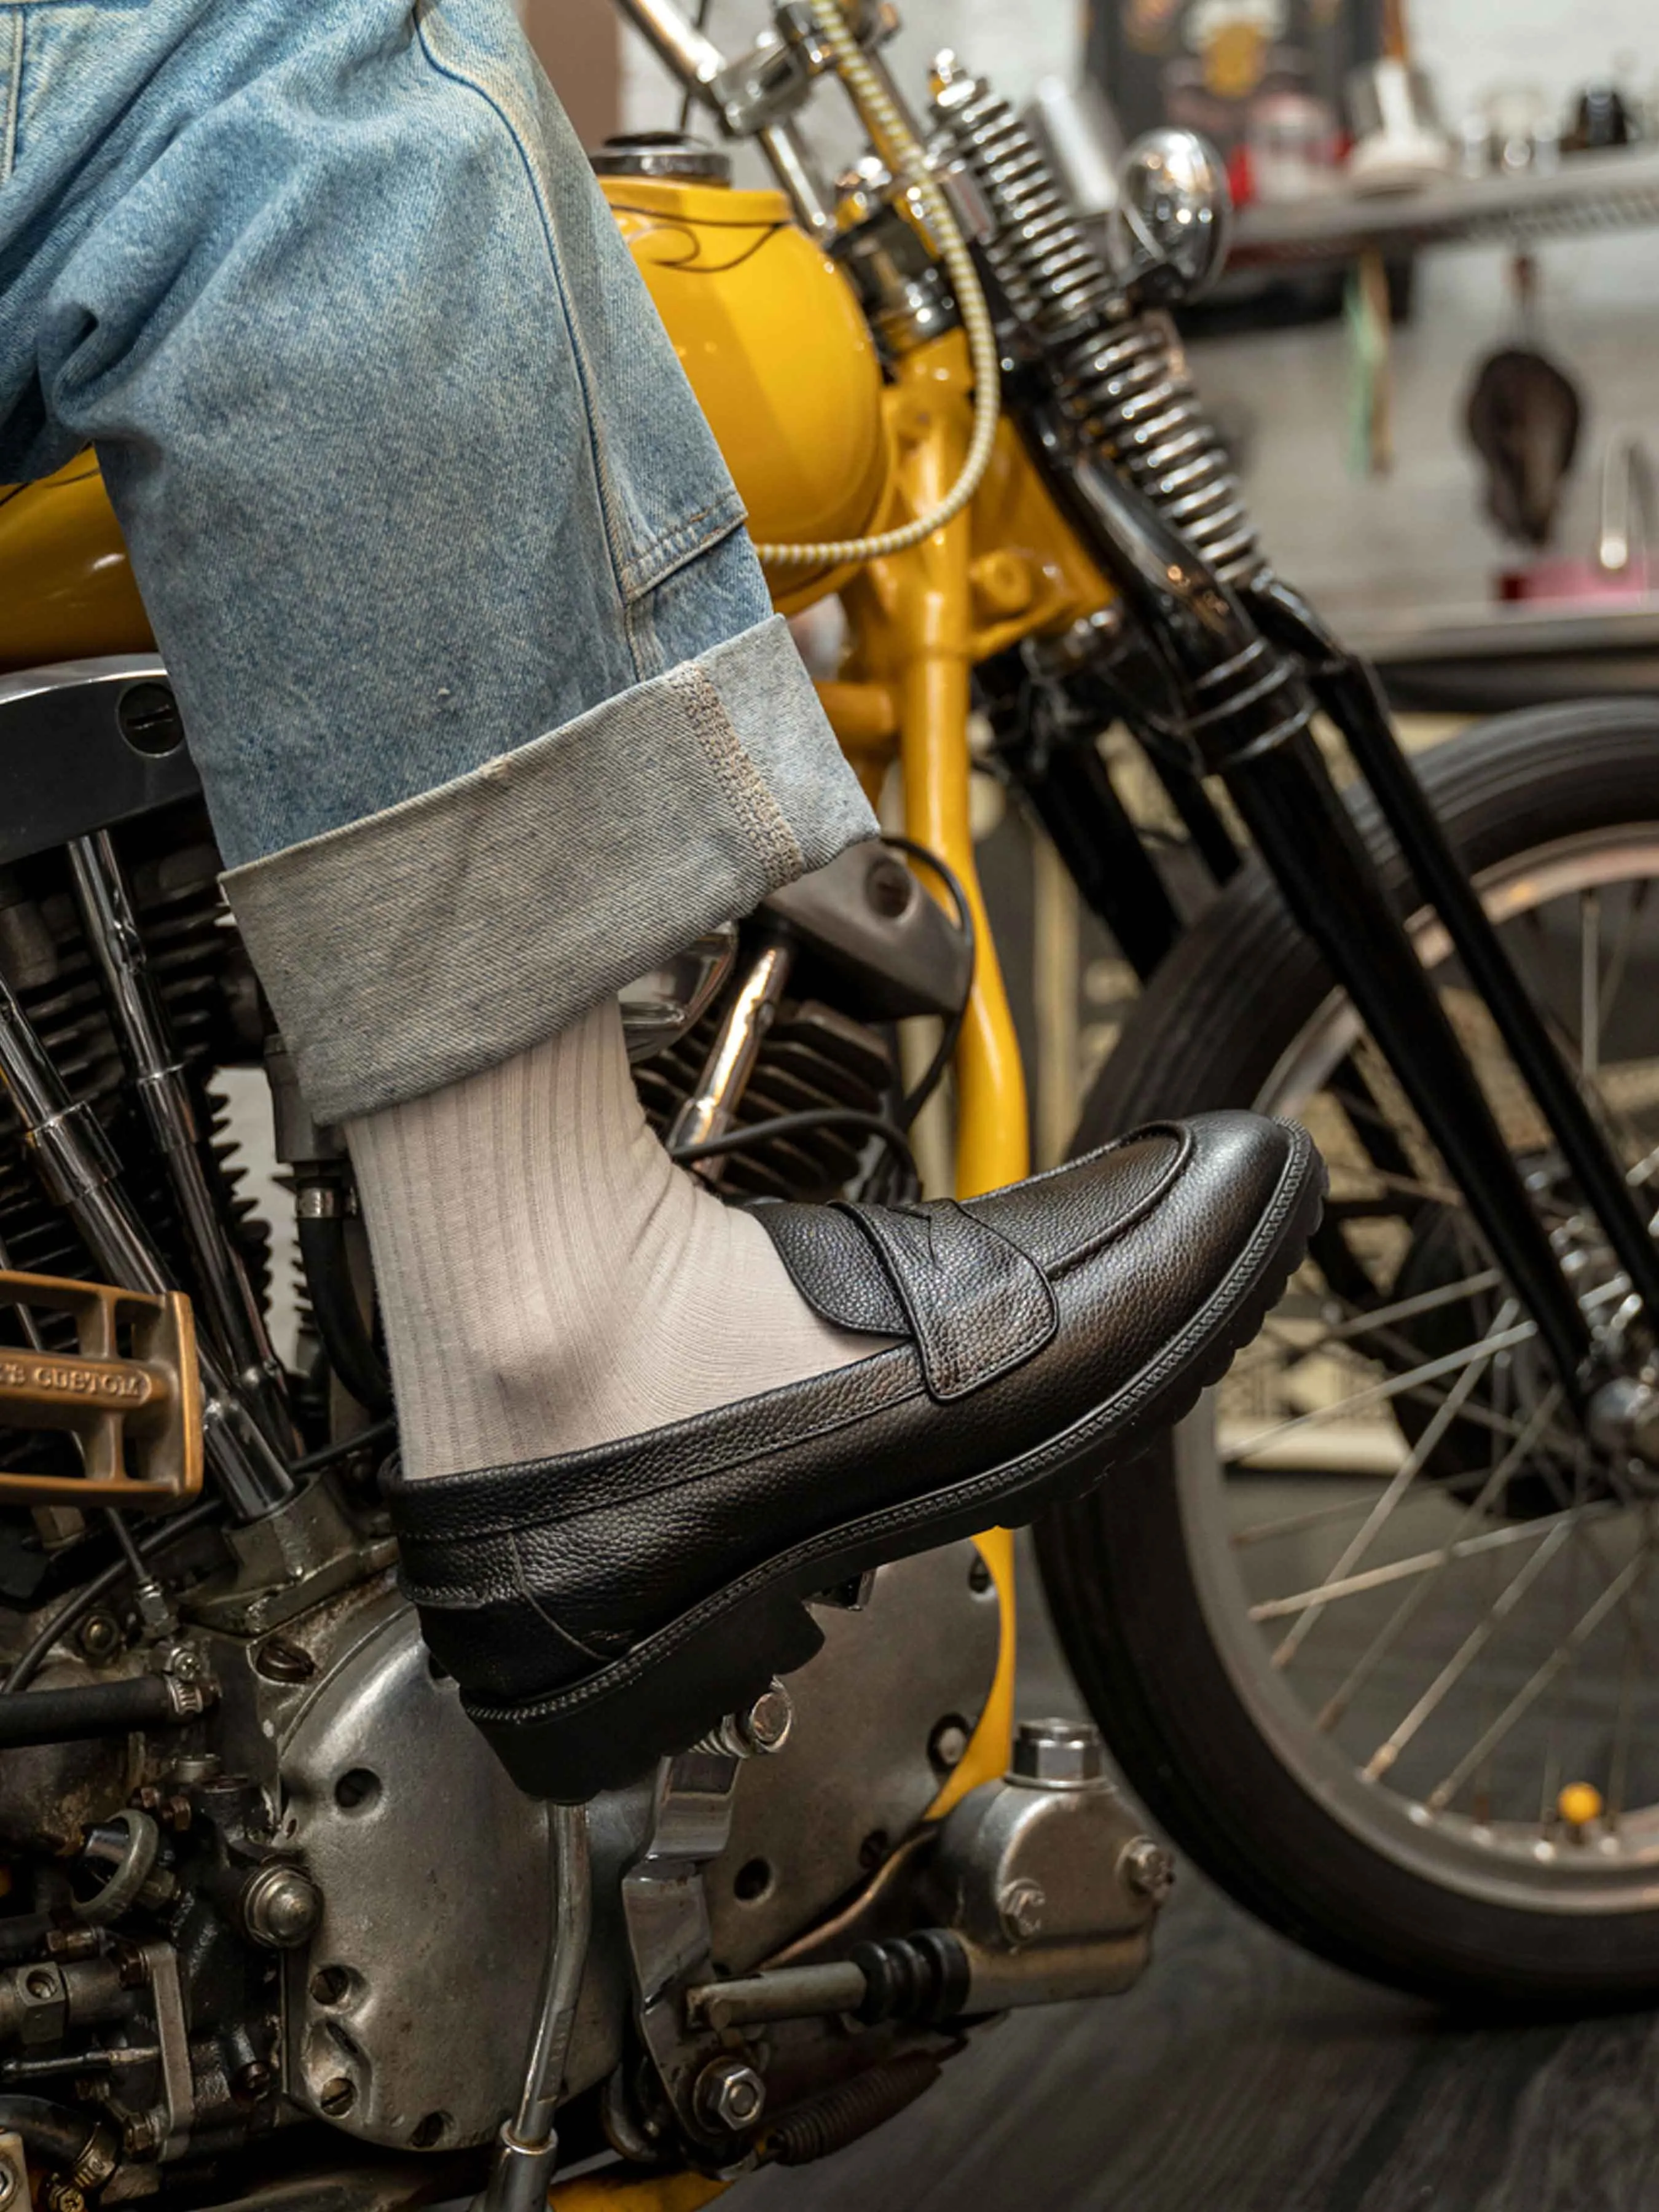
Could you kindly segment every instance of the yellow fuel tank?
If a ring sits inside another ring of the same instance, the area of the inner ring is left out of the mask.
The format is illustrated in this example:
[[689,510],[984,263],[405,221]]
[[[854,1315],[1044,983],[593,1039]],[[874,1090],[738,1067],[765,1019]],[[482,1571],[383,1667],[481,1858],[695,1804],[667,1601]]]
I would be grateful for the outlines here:
[[[792,222],[781,195],[697,181],[612,176],[600,181],[732,471],[757,539],[787,541],[855,537],[874,522],[889,476],[878,363],[862,316],[844,277]],[[0,487],[0,672],[76,658],[150,649],[154,639],[94,457],[86,453],[52,477],[23,487]],[[777,603],[793,613],[840,580],[839,575],[788,569],[772,579]]]
[[0,672],[74,659],[151,649],[154,638],[132,574],[124,538],[108,501],[94,456],[87,452],[50,477],[24,486],[0,488]]
[[[750,534],[763,543],[856,538],[874,523],[890,474],[879,365],[863,315],[844,276],[792,221],[781,194],[680,179],[611,175],[599,179],[748,508]],[[792,612],[810,603],[840,578],[790,568],[771,577],[775,600]]]

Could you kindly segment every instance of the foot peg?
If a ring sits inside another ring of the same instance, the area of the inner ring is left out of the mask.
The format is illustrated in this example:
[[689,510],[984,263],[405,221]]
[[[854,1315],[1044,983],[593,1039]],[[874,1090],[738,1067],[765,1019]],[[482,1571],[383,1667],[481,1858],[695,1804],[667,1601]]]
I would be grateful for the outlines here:
[[15,1429],[67,1430],[80,1440],[83,1472],[76,1477],[0,1470],[0,1503],[167,1506],[198,1493],[203,1480],[202,1399],[190,1302],[183,1294],[148,1295],[104,1285],[0,1270],[0,1305],[14,1307],[24,1318],[26,1336],[42,1335],[32,1316],[68,1315],[75,1321],[76,1347],[62,1352],[33,1344],[0,1346],[0,1423]]

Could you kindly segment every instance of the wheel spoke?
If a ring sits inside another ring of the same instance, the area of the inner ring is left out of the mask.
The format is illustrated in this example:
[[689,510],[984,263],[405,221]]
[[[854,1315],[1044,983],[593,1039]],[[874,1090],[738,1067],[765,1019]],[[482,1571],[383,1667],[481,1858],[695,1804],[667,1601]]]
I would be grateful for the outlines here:
[[1613,1016],[1646,907],[1652,879],[1644,878],[1632,886],[1627,898],[1626,915],[1607,966],[1600,998],[1599,1023],[1603,1035],[1611,1025]]
[[1378,1308],[1364,1310],[1340,1322],[1325,1323],[1319,1336],[1303,1342],[1273,1331],[1285,1328],[1290,1316],[1272,1316],[1264,1328],[1263,1338],[1268,1340],[1259,1358],[1248,1353],[1234,1364],[1233,1376],[1240,1379],[1272,1363],[1275,1349],[1294,1352],[1302,1359],[1343,1348],[1354,1356],[1369,1359],[1371,1356],[1353,1346],[1352,1340],[1382,1331],[1398,1321],[1412,1319],[1496,1287],[1502,1279],[1498,1268],[1487,1267],[1456,1281]]
[[1478,1361],[1482,1368],[1497,1354],[1530,1339],[1535,1333],[1535,1325],[1527,1321],[1515,1324],[1474,1343],[1425,1363],[1401,1375],[1389,1376],[1332,1407],[1315,1408],[1272,1426],[1234,1449],[1231,1457],[1234,1462],[1246,1462],[1282,1437],[1317,1423],[1387,1402],[1425,1383],[1459,1372]]
[[1567,1541],[1572,1530],[1570,1518],[1563,1517],[1532,1556],[1502,1589],[1488,1610],[1392,1734],[1373,1753],[1362,1770],[1368,1779],[1378,1779],[1394,1765],[1401,1752],[1464,1675]]
[[[1358,1530],[1350,1540],[1331,1570],[1328,1579],[1336,1582],[1349,1573],[1358,1563],[1443,1437],[1460,1408],[1504,1343],[1507,1320],[1518,1308],[1512,1299],[1501,1308],[1495,1328],[1477,1350],[1478,1357],[1468,1364]],[[1304,1611],[1272,1656],[1275,1668],[1287,1667],[1323,1613],[1323,1605],[1315,1602]]]
[[[1305,1120],[1331,1165],[1335,1249],[1314,1253],[1213,1403],[1221,1504],[1205,1537],[1227,1557],[1226,1663],[1278,1681],[1271,1706],[1297,1716],[1281,1753],[1310,1787],[1334,1789],[1361,1833],[1386,1800],[1437,1823],[1434,1853],[1513,1862],[1502,1879],[1555,1887],[1563,1878],[1562,1785],[1583,1778],[1604,1791],[1602,1815],[1577,1844],[1575,1885],[1589,1891],[1604,1856],[1653,1850],[1659,1840],[1659,1762],[1649,1745],[1659,1690],[1659,1487],[1583,1429],[1571,1384],[1557,1384],[1531,1319],[1485,1247],[1465,1200],[1352,1006],[1334,995],[1284,1048],[1261,1109]],[[1548,1025],[1659,1237],[1659,1018],[1638,1001],[1659,950],[1659,837],[1645,837],[1627,868],[1624,844],[1598,836],[1583,866],[1573,840],[1508,860],[1481,888]],[[1652,1347],[1630,1288],[1443,933],[1419,945],[1592,1331],[1601,1373],[1629,1374]]]
[[[1645,1571],[1648,1555],[1646,1545],[1615,1577],[1466,1754],[1425,1800],[1430,1811],[1443,1811],[1452,1802],[1463,1783],[1508,1735],[1529,1708],[1572,1663],[1603,1620]],[[1571,1522],[1563,1529],[1564,1537],[1572,1534]]]
[[1547,1395],[1507,1451],[1496,1462],[1482,1486],[1455,1528],[1453,1540],[1443,1548],[1443,1563],[1407,1595],[1317,1717],[1316,1726],[1326,1733],[1342,1718],[1352,1700],[1436,1589],[1453,1557],[1455,1542],[1462,1529],[1474,1524],[1502,1494],[1504,1489],[1554,1417],[1562,1395],[1558,1386]]
[[1346,1499],[1267,1522],[1253,1523],[1232,1533],[1230,1540],[1235,1548],[1243,1549],[1278,1537],[1303,1532],[1369,1510],[1374,1498],[1369,1494]]
[[1249,1607],[1249,1618],[1259,1622],[1293,1616],[1305,1611],[1414,1577],[1429,1576],[1456,1562],[1537,1540],[1563,1520],[1580,1519],[1591,1514],[1616,1514],[1623,1509],[1609,1504],[1568,1509],[1562,1514],[1528,1522],[1510,1523],[1475,1536],[1455,1539],[1437,1548],[1325,1583],[1284,1598],[1265,1601]]

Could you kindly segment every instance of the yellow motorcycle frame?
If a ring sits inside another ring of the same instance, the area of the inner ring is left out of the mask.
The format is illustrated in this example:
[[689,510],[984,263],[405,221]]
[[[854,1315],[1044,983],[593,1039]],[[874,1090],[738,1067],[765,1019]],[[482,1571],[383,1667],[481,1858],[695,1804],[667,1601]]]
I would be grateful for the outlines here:
[[[744,494],[756,538],[799,540],[887,529],[933,512],[960,475],[974,424],[969,346],[960,329],[941,329],[883,366],[843,272],[796,224],[781,194],[658,178],[609,177],[603,185]],[[792,615],[838,592],[848,619],[848,643],[838,674],[817,685],[830,725],[872,799],[899,763],[907,833],[953,870],[972,907],[979,951],[971,997],[955,1057],[955,1185],[963,1198],[1023,1178],[1029,1171],[1026,1085],[1009,1002],[977,877],[970,819],[969,684],[975,664],[1032,635],[1060,633],[1109,605],[1112,590],[1066,528],[1006,421],[972,502],[907,551],[815,572],[781,566],[768,572],[776,606]],[[154,639],[95,459],[88,453],[37,484],[0,489],[0,671],[152,648]],[[978,1540],[1001,1596],[1002,1644],[992,1693],[966,1753],[929,1811],[934,1818],[1007,1765],[1012,1723],[1015,1644],[1012,1540],[996,1530]],[[616,2185],[578,2181],[555,2190],[567,2212],[600,2203],[688,2212],[720,2187],[689,2174]]]

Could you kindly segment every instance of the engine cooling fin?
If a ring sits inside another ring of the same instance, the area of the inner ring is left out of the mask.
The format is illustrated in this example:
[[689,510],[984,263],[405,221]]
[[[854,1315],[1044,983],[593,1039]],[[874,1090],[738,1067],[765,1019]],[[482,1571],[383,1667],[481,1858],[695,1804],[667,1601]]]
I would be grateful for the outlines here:
[[[879,1115],[887,1111],[896,1079],[892,1054],[882,1035],[814,1000],[784,1000],[764,1040],[737,1112],[733,1127],[750,1128],[782,1115],[829,1107]],[[821,1200],[838,1194],[859,1172],[866,1139],[856,1133],[830,1127],[783,1136],[758,1135],[754,1145],[723,1157],[720,1188],[730,1197]],[[723,1006],[719,1002],[680,1042],[635,1069],[635,1081],[653,1127],[664,1137],[684,1099],[694,1091],[719,1030]]]
[[[204,814],[194,806],[159,814],[125,836],[138,920],[180,1059],[199,1089],[214,1134],[212,1158],[227,1202],[226,1218],[261,1302],[270,1289],[269,1227],[238,1188],[244,1174],[221,1106],[208,1097],[206,1080],[215,1066],[257,1058],[260,1040],[258,988],[218,886],[219,861]],[[189,1266],[167,1178],[131,1091],[93,959],[82,933],[64,855],[54,852],[0,871],[0,967],[74,1098],[90,1106],[115,1147],[131,1196],[154,1237],[173,1279],[188,1288]],[[24,1149],[15,1115],[0,1099],[0,1243],[7,1267],[33,1274],[93,1281],[98,1273],[68,1216],[47,1200]],[[49,1349],[68,1351],[74,1331],[64,1317],[43,1314],[36,1322]],[[15,1316],[0,1313],[0,1341],[21,1342]]]

